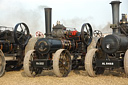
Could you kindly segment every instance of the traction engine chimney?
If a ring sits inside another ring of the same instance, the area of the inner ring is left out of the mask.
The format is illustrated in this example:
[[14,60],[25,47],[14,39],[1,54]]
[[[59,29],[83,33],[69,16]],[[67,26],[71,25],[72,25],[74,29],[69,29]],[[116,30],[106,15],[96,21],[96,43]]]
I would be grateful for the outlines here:
[[117,28],[119,24],[119,7],[121,2],[119,1],[113,1],[110,3],[112,7],[112,11],[113,25],[110,27],[113,29],[113,33],[119,33],[119,29]]
[[46,37],[50,37],[51,35],[51,18],[52,20],[51,16],[52,8],[44,8],[45,12],[45,28],[46,34],[45,32]]

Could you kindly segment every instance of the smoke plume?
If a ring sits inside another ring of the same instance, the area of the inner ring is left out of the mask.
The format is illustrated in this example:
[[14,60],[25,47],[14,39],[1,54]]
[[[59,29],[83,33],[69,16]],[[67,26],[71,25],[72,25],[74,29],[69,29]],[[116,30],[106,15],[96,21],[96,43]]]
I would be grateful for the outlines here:
[[67,27],[75,28],[79,31],[81,31],[81,28],[84,23],[90,23],[93,29],[97,28],[96,27],[93,23],[92,20],[93,22],[93,17],[81,18],[76,17],[72,19],[66,19],[68,20],[62,19],[61,22]]
[[112,33],[112,28],[110,28],[110,22],[109,22],[101,29],[102,33],[103,33],[107,34]]
[[21,2],[16,0],[11,0],[13,1],[7,2],[10,0],[6,0],[4,1],[2,0],[0,4],[0,25],[4,26],[15,27],[16,24],[20,22],[23,22],[27,24],[30,30],[31,34],[33,34],[34,35],[36,31],[40,31],[44,33],[44,9],[46,6],[33,5],[25,4],[25,2]]

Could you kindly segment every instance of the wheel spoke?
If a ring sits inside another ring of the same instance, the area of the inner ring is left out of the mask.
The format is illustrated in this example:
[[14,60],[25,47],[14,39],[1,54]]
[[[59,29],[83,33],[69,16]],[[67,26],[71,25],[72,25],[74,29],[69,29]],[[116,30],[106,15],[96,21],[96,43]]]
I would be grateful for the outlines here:
[[63,59],[60,58],[59,60],[62,62],[63,62]]
[[24,28],[23,34],[25,35],[26,28],[25,30]]
[[23,32],[23,29],[22,24],[20,24],[21,32]]
[[87,25],[85,25],[87,32],[88,35],[89,33],[89,31]]
[[63,55],[63,60],[66,61],[66,51]]
[[68,55],[64,55],[66,56],[66,62],[70,62],[69,57]]
[[62,66],[61,69],[62,67],[61,72],[63,75],[69,71],[69,68],[64,65],[63,64],[63,68]]
[[59,64],[60,67],[63,66],[63,61],[60,61]]
[[19,36],[21,37],[18,38],[19,41],[23,36],[23,34]]
[[67,73],[69,70],[69,69],[65,67],[64,67]]
[[[64,61],[60,62],[61,64],[60,63],[61,67],[59,68],[64,68],[61,70],[63,70],[65,74],[65,70],[67,72],[69,68],[68,66],[69,62],[68,57],[65,52],[63,57]],[[63,64],[63,62],[64,62],[64,63]]]
[[63,67],[66,69],[68,69],[66,65],[63,64]]
[[19,35],[19,37],[17,37],[19,42],[25,43],[26,38],[25,40],[24,38],[26,29],[25,28],[23,32],[23,29],[22,24],[20,24],[21,31],[17,33],[21,33],[17,35]]

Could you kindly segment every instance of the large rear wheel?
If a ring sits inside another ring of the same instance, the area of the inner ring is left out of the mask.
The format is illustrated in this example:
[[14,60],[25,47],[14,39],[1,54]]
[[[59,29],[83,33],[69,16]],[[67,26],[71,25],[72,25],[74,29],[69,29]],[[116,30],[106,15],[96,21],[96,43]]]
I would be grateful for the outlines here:
[[72,63],[71,59],[71,55],[68,50],[62,49],[60,49],[56,51],[53,57],[53,70],[56,75],[56,76],[61,77],[66,77],[69,73],[71,70]]

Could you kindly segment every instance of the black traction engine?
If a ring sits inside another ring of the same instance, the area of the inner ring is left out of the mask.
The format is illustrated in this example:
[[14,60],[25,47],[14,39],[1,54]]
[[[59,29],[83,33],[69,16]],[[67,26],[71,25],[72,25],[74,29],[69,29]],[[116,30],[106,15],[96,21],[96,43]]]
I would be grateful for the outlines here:
[[113,33],[108,35],[104,37],[99,38],[98,42],[97,40],[96,48],[89,50],[89,51],[86,56],[85,61],[85,67],[87,71],[90,76],[95,76],[99,74],[103,74],[105,69],[111,69],[109,70],[116,68],[120,68],[124,69],[126,74],[128,75],[128,50],[127,52],[128,46],[128,25],[127,16],[126,14],[122,14],[122,18],[119,22],[119,6],[121,2],[119,1],[113,1],[110,3],[112,6],[113,22],[113,24],[109,27],[113,29]]
[[15,27],[14,29],[11,27],[0,26],[0,77],[3,76],[4,72],[5,74],[5,69],[6,71],[15,70],[20,70],[22,68],[23,64],[23,60],[25,55],[24,52],[25,47],[29,40],[31,36],[30,36],[28,27],[27,26],[25,23],[18,23]]
[[[44,38],[38,38],[36,42],[33,44],[32,45],[34,49],[27,52],[24,59],[24,70],[27,75],[27,76],[31,77],[37,75],[37,74],[41,74],[42,70],[46,70],[53,69],[54,73],[59,77],[66,77],[69,73],[72,68],[77,68],[81,65],[84,66],[84,59],[87,52],[87,48],[90,44],[92,40],[92,28],[90,24],[88,23],[83,24],[81,30],[81,32],[79,32],[74,28],[70,28],[63,26],[58,20],[57,25],[53,26],[53,30],[51,32],[51,8],[45,8],[45,12],[46,32],[46,37]],[[29,45],[29,42],[28,43]],[[78,58],[79,57],[81,58]]]

